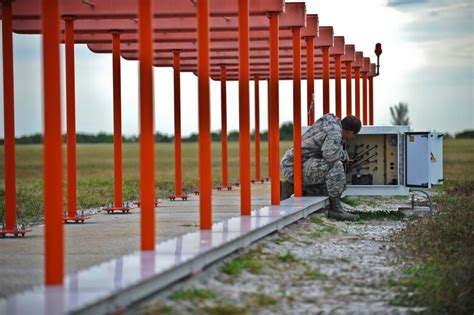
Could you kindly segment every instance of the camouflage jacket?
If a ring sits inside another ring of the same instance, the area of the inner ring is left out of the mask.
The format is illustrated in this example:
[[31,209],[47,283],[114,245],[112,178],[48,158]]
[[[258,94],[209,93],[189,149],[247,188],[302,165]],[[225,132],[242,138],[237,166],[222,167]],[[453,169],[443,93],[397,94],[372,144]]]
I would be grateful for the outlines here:
[[[343,149],[342,128],[340,120],[334,114],[326,114],[317,120],[302,136],[302,163],[312,158],[322,158],[331,163],[339,160],[343,161],[348,159],[348,153]],[[285,168],[289,164],[293,164],[293,159],[294,155],[293,150],[292,146],[285,154],[280,165]]]

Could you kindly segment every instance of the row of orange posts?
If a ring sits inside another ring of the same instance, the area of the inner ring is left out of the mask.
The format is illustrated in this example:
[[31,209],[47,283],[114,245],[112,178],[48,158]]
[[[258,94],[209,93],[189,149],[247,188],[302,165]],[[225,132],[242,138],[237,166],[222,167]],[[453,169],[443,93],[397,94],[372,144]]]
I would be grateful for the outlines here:
[[[252,79],[255,84],[255,116],[256,180],[261,180],[260,160],[259,81],[268,80],[269,174],[271,182],[271,205],[280,204],[279,133],[279,80],[293,80],[293,110],[295,161],[295,197],[302,196],[301,161],[301,79],[307,79],[307,125],[314,123],[314,79],[323,79],[323,114],[330,111],[330,78],[335,80],[335,107],[337,116],[342,116],[341,79],[346,78],[346,114],[352,114],[352,79],[355,78],[355,115],[362,117],[364,125],[374,124],[373,79],[376,74],[376,66],[352,45],[346,45],[343,36],[334,36],[332,26],[319,26],[317,14],[306,14],[305,3],[285,3],[280,0],[138,0],[109,1],[105,0],[1,0],[2,10],[5,141],[5,183],[6,229],[12,229],[16,223],[15,154],[12,33],[43,35],[44,135],[45,284],[62,284],[64,272],[63,202],[61,136],[60,71],[59,46],[62,41],[66,44],[66,64],[68,217],[76,217],[75,89],[74,74],[74,43],[86,44],[94,53],[112,53],[113,69],[114,154],[114,208],[122,208],[121,78],[120,57],[139,61],[139,78],[141,241],[141,251],[152,251],[155,247],[155,215],[153,66],[174,68],[175,159],[175,198],[183,197],[181,181],[181,127],[180,72],[194,72],[198,78],[200,227],[208,230],[212,227],[210,107],[210,79],[219,80],[221,84],[222,160],[222,188],[229,187],[227,167],[227,148],[226,81],[239,80],[240,207],[242,216],[251,214],[250,102],[249,84]],[[360,77],[361,73],[363,98],[360,104]],[[340,71],[343,63],[346,71]]]

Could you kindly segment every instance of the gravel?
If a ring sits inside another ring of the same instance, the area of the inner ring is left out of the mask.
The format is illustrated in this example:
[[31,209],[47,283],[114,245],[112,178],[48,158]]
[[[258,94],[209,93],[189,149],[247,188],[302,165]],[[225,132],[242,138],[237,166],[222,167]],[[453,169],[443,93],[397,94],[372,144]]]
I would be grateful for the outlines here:
[[[197,275],[166,290],[130,309],[128,313],[157,314],[350,314],[402,314],[422,311],[422,309],[408,308],[391,304],[400,288],[389,285],[402,276],[401,267],[395,260],[394,245],[389,237],[393,232],[403,229],[407,223],[406,219],[398,220],[381,219],[358,222],[340,222],[326,219],[323,212],[289,226],[282,230],[267,237],[223,262],[218,263]],[[402,199],[392,198],[376,199],[366,198],[355,208],[346,205],[346,209],[365,211],[396,210]],[[259,270],[245,269],[236,275],[230,275],[223,272],[223,266],[237,257],[259,261],[263,264]],[[191,290],[210,290],[215,293],[209,298],[189,297],[176,300],[176,292],[183,292]]]

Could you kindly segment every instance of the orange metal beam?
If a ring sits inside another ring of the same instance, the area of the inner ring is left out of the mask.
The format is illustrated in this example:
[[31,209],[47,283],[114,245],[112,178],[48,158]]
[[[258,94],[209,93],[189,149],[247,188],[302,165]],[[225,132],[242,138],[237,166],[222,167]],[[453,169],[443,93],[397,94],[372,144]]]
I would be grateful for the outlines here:
[[227,104],[226,81],[226,67],[224,64],[221,68],[221,142],[222,148],[221,146],[222,154],[222,187],[229,187],[228,176],[228,169],[227,146]]
[[113,68],[113,104],[114,126],[114,207],[120,208],[122,205],[123,196],[122,198],[122,144],[121,99],[121,76],[120,53],[120,33],[116,32],[112,32],[113,48],[112,58]]
[[63,221],[63,171],[62,148],[61,121],[60,66],[59,37],[59,0],[42,0],[43,51],[44,115],[44,204],[45,228],[45,279],[46,285],[59,285],[63,284],[64,266],[64,244]]
[[367,72],[363,72],[362,76],[363,88],[362,86],[363,92],[363,125],[367,125],[368,123],[368,103],[367,86]]
[[374,125],[374,104],[373,81],[373,76],[370,76],[369,79],[369,108],[370,112],[369,121],[369,125]]
[[197,2],[198,48],[198,63],[199,67],[198,74],[198,87],[199,101],[198,105],[199,125],[199,166],[200,188],[200,225],[201,229],[211,229],[212,225],[212,206],[211,187],[212,183],[211,160],[210,112],[210,70],[209,53],[210,49],[209,34],[209,0],[201,0]]
[[301,28],[293,28],[293,52],[294,56],[293,73],[293,125],[293,136],[294,158],[294,193],[295,197],[301,197],[303,188],[302,177],[302,147],[301,124]]
[[16,224],[16,178],[15,145],[15,129],[14,106],[14,80],[13,57],[12,24],[12,4],[10,0],[2,2],[2,41],[3,63],[3,90],[4,112],[4,147],[5,163],[4,167],[5,193],[5,216],[6,230],[13,230]]
[[355,115],[359,118],[361,118],[360,103],[360,68],[358,67],[356,68],[355,69],[355,112],[356,114]]
[[269,133],[271,149],[270,156],[271,170],[271,205],[280,205],[280,183],[279,152],[279,75],[278,60],[279,62],[278,47],[279,15],[274,13],[269,14],[270,24],[270,63],[271,67],[270,76],[270,89],[271,97],[270,112],[271,110],[270,118]]
[[155,226],[154,203],[155,194],[154,169],[154,115],[153,92],[153,75],[152,52],[152,0],[140,0],[138,6],[139,40],[140,45],[139,56],[140,92],[140,182],[141,216],[141,250],[146,251],[150,251],[154,250],[155,242]]
[[352,62],[348,61],[350,62],[345,62],[346,76],[346,114],[347,116],[352,115]]
[[330,96],[329,75],[329,49],[328,47],[324,47],[322,48],[323,56],[323,115],[329,113],[330,111]]
[[74,22],[72,17],[65,17],[66,31],[65,59],[66,67],[66,93],[67,129],[67,184],[68,196],[67,200],[68,208],[68,217],[75,217],[77,208],[77,198],[76,194],[77,190],[76,185],[76,134],[75,111],[75,77],[74,44]]
[[368,97],[367,92],[368,94],[367,88],[367,84],[368,74],[370,70],[370,58],[366,57],[367,58],[363,58],[363,66],[361,69],[362,74],[363,90],[363,125],[368,125]]
[[249,75],[250,71],[249,62],[249,43],[250,39],[249,34],[249,0],[239,0],[239,64],[240,68],[239,75],[239,130],[240,162],[240,183],[241,215],[250,215],[251,211],[251,180],[250,135],[250,119],[249,96]]
[[259,78],[260,77],[256,76],[254,82],[254,94],[255,99],[254,103],[255,109],[255,177],[256,181],[261,180],[261,171],[260,166],[261,168],[260,153],[260,105]]
[[341,89],[341,55],[337,55],[333,58],[335,58],[335,67],[336,65],[335,73],[336,77],[335,82],[335,88],[336,96],[335,94],[336,112],[336,116],[342,119],[342,110]]
[[315,120],[315,115],[314,92],[314,37],[306,37],[306,48],[307,52],[306,56],[307,74],[307,125],[311,127]]
[[182,196],[182,179],[181,138],[181,99],[180,95],[181,91],[180,78],[180,51],[173,51],[174,65],[173,69],[174,77],[174,134],[175,156],[175,196]]
[[271,154],[271,147],[272,149],[271,142],[270,132],[271,120],[271,111],[272,113],[271,106],[271,89],[270,78],[267,78],[267,124],[268,128],[267,139],[267,144],[268,148],[267,152],[268,172],[268,176],[271,180],[272,173]]

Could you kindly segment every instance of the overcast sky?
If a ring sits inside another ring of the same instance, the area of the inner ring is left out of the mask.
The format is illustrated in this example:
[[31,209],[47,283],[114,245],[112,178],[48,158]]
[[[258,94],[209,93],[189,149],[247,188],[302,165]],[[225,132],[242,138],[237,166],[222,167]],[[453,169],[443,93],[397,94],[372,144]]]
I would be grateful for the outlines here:
[[[335,35],[345,35],[346,44],[355,44],[357,49],[375,61],[374,46],[378,41],[383,44],[380,74],[374,81],[375,93],[375,123],[381,125],[390,124],[389,107],[401,101],[409,103],[409,114],[413,129],[417,131],[430,130],[446,131],[452,133],[467,129],[474,129],[474,18],[474,0],[367,0],[363,1],[343,0],[307,0],[307,13],[319,13],[320,25],[334,25]],[[112,98],[112,59],[110,55],[92,53],[83,45],[76,45],[76,115],[77,131],[93,133],[102,131],[113,133]],[[42,132],[42,95],[41,36],[14,35],[15,103],[15,128],[17,136]],[[138,62],[122,61],[122,81],[123,133],[127,135],[138,134]],[[173,84],[171,67],[155,69],[155,126],[157,131],[173,134]],[[192,74],[182,73],[182,134],[186,135],[197,131],[197,78]],[[228,130],[238,129],[238,83],[228,83]],[[281,82],[280,87],[280,121],[292,120],[292,82]],[[220,130],[220,86],[218,82],[211,82],[211,130]],[[267,129],[266,84],[261,82],[261,129]],[[316,93],[316,115],[322,115],[322,85],[318,80],[315,85]],[[0,88],[0,137],[3,137],[3,92]],[[254,127],[253,84],[251,84],[251,126]],[[331,81],[331,111],[334,111],[334,85]],[[303,81],[302,92],[306,96],[306,85]],[[306,109],[306,100],[304,96],[302,107]],[[307,115],[304,109],[302,115]]]

